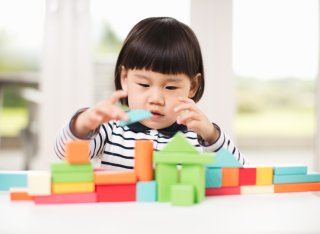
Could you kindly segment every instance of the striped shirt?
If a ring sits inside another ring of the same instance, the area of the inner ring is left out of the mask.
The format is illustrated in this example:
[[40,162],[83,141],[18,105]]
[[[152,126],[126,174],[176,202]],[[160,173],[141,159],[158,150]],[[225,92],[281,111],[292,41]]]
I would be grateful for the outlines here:
[[[90,149],[89,158],[92,159],[96,157],[99,157],[101,161],[101,167],[112,170],[132,170],[134,167],[134,154],[135,140],[144,139],[152,140],[154,151],[158,151],[162,149],[178,131],[182,132],[189,142],[201,152],[216,152],[222,148],[227,149],[241,164],[245,165],[245,159],[238,149],[219,127],[214,124],[216,128],[220,130],[220,136],[213,144],[209,145],[204,142],[195,132],[188,130],[186,126],[175,123],[172,125],[164,129],[151,129],[138,122],[127,126],[120,126],[118,121],[112,121],[102,124],[95,132],[95,134],[86,140],[90,140]],[[77,137],[72,133],[70,126],[71,121],[69,121],[59,132],[56,139],[56,143],[54,149],[57,156],[63,160],[65,156],[65,146],[68,141],[73,140],[84,140]]]

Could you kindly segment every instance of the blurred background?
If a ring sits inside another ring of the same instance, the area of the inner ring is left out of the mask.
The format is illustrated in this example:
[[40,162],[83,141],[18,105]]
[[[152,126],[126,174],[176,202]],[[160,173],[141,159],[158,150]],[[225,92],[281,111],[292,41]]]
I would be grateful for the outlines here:
[[[34,168],[47,168],[50,161],[57,159],[52,154],[55,134],[63,123],[78,108],[95,103],[109,96],[113,89],[113,74],[115,62],[123,41],[130,29],[141,19],[152,16],[171,16],[191,26],[197,34],[203,51],[207,82],[205,99],[199,104],[206,110],[213,121],[217,120],[234,140],[250,162],[255,164],[301,163],[319,171],[319,152],[316,141],[319,116],[316,109],[319,55],[319,1],[315,0],[186,0],[166,0],[158,1],[138,0],[134,1],[126,0],[111,1],[97,0],[27,0],[0,0],[0,170],[18,170]],[[224,90],[219,93],[219,86]]]

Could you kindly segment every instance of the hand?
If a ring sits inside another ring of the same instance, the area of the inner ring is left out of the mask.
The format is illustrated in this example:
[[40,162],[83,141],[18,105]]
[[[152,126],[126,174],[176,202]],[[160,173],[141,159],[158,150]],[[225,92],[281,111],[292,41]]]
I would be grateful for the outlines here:
[[180,124],[186,125],[188,129],[192,130],[193,131],[199,135],[204,140],[208,143],[211,144],[215,142],[218,138],[220,133],[218,131],[209,120],[204,113],[202,113],[200,109],[197,107],[195,102],[191,99],[187,98],[179,97],[179,101],[183,104],[178,105],[174,110],[176,112],[181,112],[181,113],[177,118],[177,123]]
[[80,114],[74,122],[72,129],[74,133],[78,136],[86,136],[93,130],[103,123],[108,122],[111,120],[123,120],[125,121],[129,119],[125,111],[115,104],[119,101],[119,99],[123,98],[127,96],[127,92],[122,90],[118,90],[111,95],[111,97],[99,103],[95,106],[87,110]]

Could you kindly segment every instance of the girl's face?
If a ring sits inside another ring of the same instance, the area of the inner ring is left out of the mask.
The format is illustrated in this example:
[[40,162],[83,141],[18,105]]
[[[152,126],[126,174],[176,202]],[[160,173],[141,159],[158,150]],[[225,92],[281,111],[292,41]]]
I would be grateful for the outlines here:
[[147,127],[154,129],[160,129],[165,128],[173,124],[176,120],[179,113],[174,112],[174,108],[181,104],[177,97],[185,97],[192,98],[196,91],[196,85],[192,85],[189,77],[185,74],[169,75],[142,69],[142,70],[131,69],[127,70],[123,68],[121,72],[121,83],[123,90],[128,91],[128,104],[130,109],[144,109],[149,111],[154,115],[150,118],[140,122]]

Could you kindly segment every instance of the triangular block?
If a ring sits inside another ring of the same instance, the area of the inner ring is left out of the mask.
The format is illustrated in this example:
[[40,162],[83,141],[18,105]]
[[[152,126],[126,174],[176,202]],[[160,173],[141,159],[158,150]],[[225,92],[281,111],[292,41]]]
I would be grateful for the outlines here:
[[162,152],[181,152],[196,153],[200,153],[196,149],[187,139],[182,133],[179,132],[175,134],[175,135],[168,143],[163,149]]
[[242,168],[243,166],[227,149],[221,148],[216,154],[215,160],[213,164],[206,165],[209,167],[233,167]]

